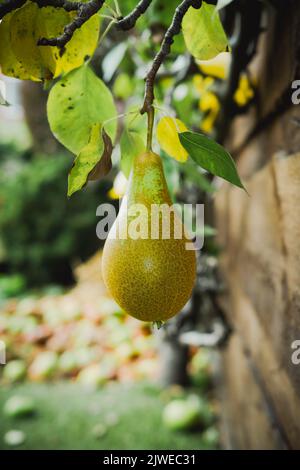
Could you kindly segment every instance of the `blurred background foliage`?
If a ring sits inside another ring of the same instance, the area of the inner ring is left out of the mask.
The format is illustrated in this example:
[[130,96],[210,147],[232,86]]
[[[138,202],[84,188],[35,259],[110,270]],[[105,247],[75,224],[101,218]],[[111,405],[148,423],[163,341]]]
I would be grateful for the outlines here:
[[[10,108],[0,107],[0,338],[6,344],[7,366],[1,367],[0,418],[0,448],[103,448],[110,449],[161,448],[186,449],[219,447],[219,436],[216,424],[218,408],[212,385],[213,357],[204,350],[190,349],[189,354],[189,371],[190,388],[174,387],[163,390],[157,384],[159,377],[158,341],[150,327],[124,315],[106,292],[100,273],[100,242],[96,236],[96,207],[104,201],[117,203],[125,187],[120,189],[115,168],[107,180],[90,182],[84,190],[67,200],[67,176],[72,163],[71,155],[61,148],[49,132],[45,108],[47,92],[37,83],[24,83],[1,76],[6,82]],[[154,0],[148,11],[129,34],[112,29],[101,42],[92,63],[94,70],[112,88],[120,115],[140,108],[144,91],[143,78],[169,24],[179,0]],[[218,110],[218,105],[210,90],[218,76],[208,80],[186,52],[181,33],[172,47],[172,52],[160,72],[156,87],[157,115],[161,117],[175,110],[178,117],[190,127],[210,133]],[[180,202],[203,202],[213,194],[215,187],[205,173],[190,160],[183,165],[162,154],[166,176],[173,199]],[[145,132],[145,117],[128,115],[123,121],[143,136]],[[217,253],[213,240],[214,230],[207,225],[204,251],[213,254]],[[120,3],[123,16],[136,5],[136,0],[125,0]],[[114,165],[120,160],[120,147],[117,143],[113,156]],[[102,23],[102,33],[108,24],[105,18]]]
[[106,194],[110,186],[110,182],[103,182],[101,186],[93,184],[87,190],[69,200],[66,197],[66,185],[67,177],[70,166],[70,156],[62,153],[53,155],[37,154],[28,151],[20,153],[11,143],[10,145],[0,145],[1,168],[0,173],[0,203],[1,265],[8,273],[17,272],[23,276],[26,283],[29,287],[50,283],[67,284],[73,282],[72,268],[78,261],[87,259],[100,246],[94,232],[96,207],[106,198]]
[[[101,202],[109,201],[117,206],[119,194],[112,191],[112,181],[107,179],[99,183],[90,183],[87,188],[68,200],[66,196],[67,177],[71,163],[70,155],[62,152],[48,155],[39,153],[34,153],[30,150],[20,151],[14,143],[0,144],[0,268],[2,273],[0,281],[0,291],[2,298],[23,293],[25,287],[32,288],[45,286],[49,284],[68,285],[74,282],[73,270],[80,262],[84,261],[96,251],[103,244],[97,238],[95,233],[96,221],[96,209]],[[193,161],[189,161],[182,166],[163,154],[163,163],[174,202],[181,189],[182,179],[187,178],[186,188],[192,187],[195,182],[210,194],[214,191],[214,186],[207,180]],[[213,235],[214,231],[207,226],[206,236]],[[108,196],[113,195],[113,200]]]

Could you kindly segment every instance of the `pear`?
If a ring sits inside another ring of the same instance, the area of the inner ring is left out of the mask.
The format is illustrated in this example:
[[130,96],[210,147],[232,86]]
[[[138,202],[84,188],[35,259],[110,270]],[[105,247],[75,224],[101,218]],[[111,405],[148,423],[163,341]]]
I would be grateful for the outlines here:
[[167,186],[160,157],[151,151],[147,151],[135,158],[129,179],[127,192],[122,202],[118,216],[108,235],[103,251],[102,262],[102,270],[104,281],[109,291],[115,300],[126,313],[140,320],[155,322],[165,321],[180,311],[189,298],[194,284],[196,272],[196,262],[195,251],[187,248],[187,244],[192,244],[190,238],[185,234],[184,227],[176,211],[170,209],[172,203]]

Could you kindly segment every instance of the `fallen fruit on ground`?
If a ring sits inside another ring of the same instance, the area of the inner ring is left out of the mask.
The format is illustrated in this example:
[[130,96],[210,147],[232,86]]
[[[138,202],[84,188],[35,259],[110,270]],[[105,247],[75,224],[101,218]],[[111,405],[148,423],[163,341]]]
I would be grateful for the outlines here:
[[45,351],[38,354],[31,365],[29,369],[29,375],[31,379],[37,381],[41,381],[52,376],[57,366],[58,361],[58,357],[56,353],[51,351]]
[[208,404],[195,395],[192,395],[185,399],[175,399],[173,400],[165,406],[162,419],[165,426],[170,429],[176,431],[193,429],[196,427],[201,426],[205,427],[212,421],[212,413]]
[[15,418],[29,416],[33,415],[35,411],[35,407],[33,399],[29,397],[25,396],[20,396],[16,395],[9,398],[6,402],[3,409],[3,413],[7,416]]
[[[126,196],[123,200],[118,216],[109,234],[104,247],[102,262],[102,270],[105,283],[112,296],[124,311],[139,320],[154,322],[167,320],[179,312],[190,297],[195,279],[196,267],[195,250],[186,250],[186,244],[192,242],[185,233],[181,220],[173,211],[166,211],[172,204],[164,174],[161,159],[157,154],[148,151],[135,158],[131,172]],[[153,211],[164,209],[158,216]],[[179,233],[182,238],[177,238]]]
[[7,432],[6,432],[4,436],[4,441],[7,445],[12,446],[17,446],[23,444],[26,438],[25,434],[23,431],[19,430],[11,430]]
[[21,381],[25,378],[26,374],[26,365],[25,361],[16,359],[15,360],[11,360],[4,368],[3,373],[4,380],[10,383],[14,383],[20,381]]
[[204,431],[201,436],[201,441],[202,439],[203,444],[209,448],[216,448],[218,445],[220,439],[220,435],[218,430],[215,426],[211,426]]

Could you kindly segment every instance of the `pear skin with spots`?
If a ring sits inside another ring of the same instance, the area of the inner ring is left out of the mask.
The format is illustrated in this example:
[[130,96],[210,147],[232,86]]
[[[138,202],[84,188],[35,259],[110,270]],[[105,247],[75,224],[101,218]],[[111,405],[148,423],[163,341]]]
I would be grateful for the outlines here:
[[126,313],[142,321],[155,322],[165,321],[178,313],[188,301],[194,285],[196,273],[196,260],[195,251],[187,248],[188,243],[191,247],[192,242],[185,232],[180,218],[174,209],[170,210],[172,203],[167,186],[160,156],[148,150],[135,158],[129,180],[127,192],[122,202],[118,216],[111,229],[105,243],[102,259],[102,270],[104,281],[109,291],[115,300]]

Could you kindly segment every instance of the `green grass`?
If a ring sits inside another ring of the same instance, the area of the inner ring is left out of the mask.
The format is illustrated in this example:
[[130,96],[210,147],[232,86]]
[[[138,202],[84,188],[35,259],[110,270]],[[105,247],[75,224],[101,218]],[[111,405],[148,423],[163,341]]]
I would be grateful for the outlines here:
[[[200,449],[204,447],[203,441],[201,447],[201,433],[175,433],[165,428],[161,421],[161,413],[164,405],[160,397],[160,392],[158,388],[145,384],[124,385],[116,384],[108,385],[101,390],[91,392],[72,383],[62,382],[57,384],[24,384],[0,390],[0,449],[12,448],[5,444],[3,439],[5,432],[11,429],[22,430],[26,436],[25,442],[17,448],[22,449],[103,449],[107,450],[120,449],[144,449],[148,450],[159,449]],[[9,418],[4,416],[2,411],[5,401],[11,396],[16,394],[34,397],[37,410],[36,416],[24,418]],[[95,435],[95,425],[107,429],[101,437]],[[109,425],[108,421],[116,421]]]

